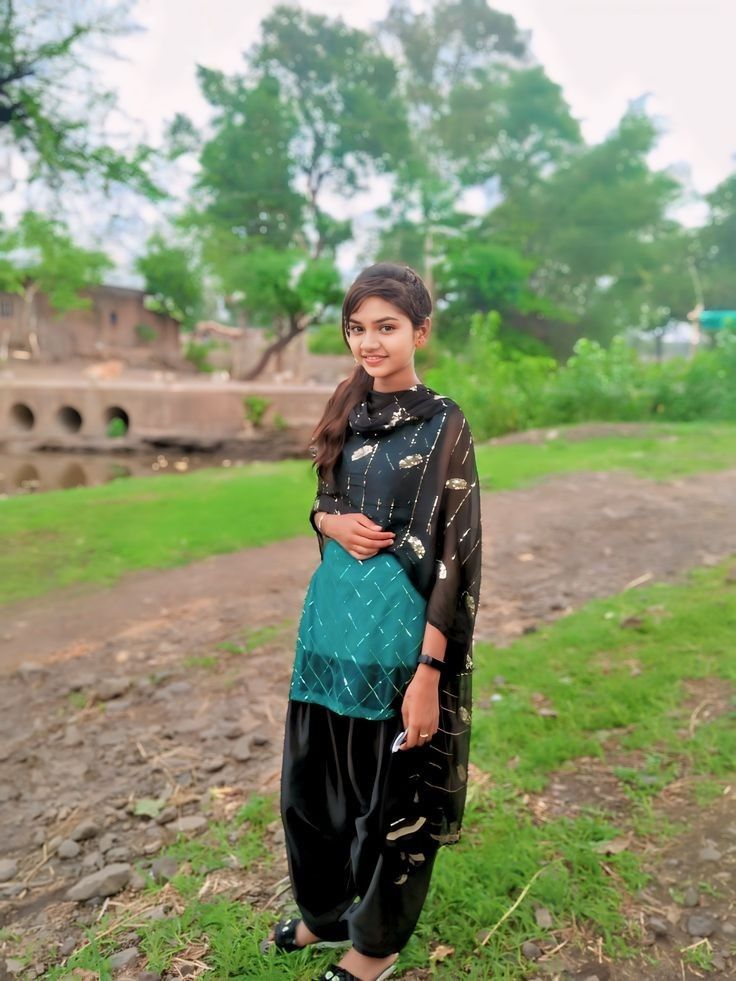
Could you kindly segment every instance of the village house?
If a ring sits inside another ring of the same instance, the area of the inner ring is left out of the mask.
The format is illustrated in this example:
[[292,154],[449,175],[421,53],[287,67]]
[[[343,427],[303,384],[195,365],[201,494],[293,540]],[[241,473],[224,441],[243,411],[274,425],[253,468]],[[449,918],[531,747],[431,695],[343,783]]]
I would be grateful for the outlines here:
[[0,292],[0,360],[10,357],[26,357],[45,363],[118,358],[132,367],[181,368],[186,366],[180,350],[179,323],[171,317],[150,311],[144,306],[145,292],[137,289],[103,285],[86,290],[85,294],[91,301],[91,307],[58,313],[52,309],[46,296],[40,292],[33,298],[30,319],[35,336],[29,340],[28,313],[22,297],[16,294]]

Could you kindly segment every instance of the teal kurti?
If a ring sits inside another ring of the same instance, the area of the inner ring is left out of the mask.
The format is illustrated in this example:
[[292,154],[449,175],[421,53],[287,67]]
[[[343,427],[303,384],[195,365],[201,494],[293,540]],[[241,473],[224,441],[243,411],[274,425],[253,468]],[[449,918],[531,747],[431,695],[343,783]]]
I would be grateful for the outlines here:
[[[330,477],[320,476],[310,519],[318,538],[322,560],[310,582],[300,625],[290,696],[293,701],[316,702],[341,715],[380,719],[401,715],[402,693],[412,676],[428,622],[447,637],[444,668],[439,685],[439,728],[427,745],[400,755],[407,769],[406,786],[411,795],[391,817],[422,825],[433,841],[443,845],[458,842],[466,795],[472,704],[472,639],[480,588],[481,568],[480,492],[471,433],[461,408],[451,400],[418,383],[410,389],[386,393],[371,390],[349,412],[343,450]],[[339,543],[320,533],[313,516],[319,511],[331,514],[362,513],[395,536],[394,541],[368,560],[355,560]]]
[[378,720],[396,716],[399,712],[404,691],[414,673],[425,630],[426,603],[395,556],[384,552],[362,561],[353,557],[335,541],[327,540],[324,557],[309,584],[299,628],[290,697],[299,701],[316,702],[342,715]]

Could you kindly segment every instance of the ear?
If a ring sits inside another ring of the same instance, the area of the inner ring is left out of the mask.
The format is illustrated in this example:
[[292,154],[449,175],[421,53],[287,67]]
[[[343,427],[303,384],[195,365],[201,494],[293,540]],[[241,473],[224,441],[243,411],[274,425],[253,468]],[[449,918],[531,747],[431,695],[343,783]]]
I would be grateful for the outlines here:
[[426,318],[423,324],[415,330],[415,342],[417,346],[422,346],[426,344],[430,336],[432,323],[431,318]]

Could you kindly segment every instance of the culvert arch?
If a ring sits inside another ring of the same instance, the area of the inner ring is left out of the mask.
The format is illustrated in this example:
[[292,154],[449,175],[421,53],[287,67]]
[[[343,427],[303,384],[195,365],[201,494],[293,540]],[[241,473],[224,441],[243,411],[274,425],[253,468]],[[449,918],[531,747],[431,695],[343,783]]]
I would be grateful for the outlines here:
[[79,462],[71,462],[61,473],[59,479],[59,487],[63,489],[69,489],[88,485],[88,478],[84,468]]
[[13,430],[27,432],[33,429],[36,421],[35,414],[32,409],[28,404],[21,402],[15,402],[10,409],[10,425]]
[[13,483],[16,488],[25,492],[33,492],[41,488],[41,478],[38,470],[32,463],[23,463],[16,471],[13,478]]
[[83,419],[81,413],[73,406],[66,404],[57,409],[56,420],[58,426],[66,433],[76,433],[81,430],[83,423]]
[[118,405],[106,407],[104,416],[105,428],[107,435],[112,437],[126,435],[130,428],[130,420],[129,413],[122,407]]

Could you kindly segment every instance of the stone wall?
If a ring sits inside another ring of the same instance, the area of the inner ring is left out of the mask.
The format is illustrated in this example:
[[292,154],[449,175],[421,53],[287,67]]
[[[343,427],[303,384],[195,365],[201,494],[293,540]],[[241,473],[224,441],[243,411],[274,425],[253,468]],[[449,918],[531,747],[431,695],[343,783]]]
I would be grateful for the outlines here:
[[[144,305],[145,295],[142,291],[110,286],[100,286],[86,292],[92,305],[86,309],[75,309],[62,313],[55,313],[44,294],[38,294],[34,299],[30,316],[38,337],[38,356],[33,352],[35,360],[45,363],[69,361],[79,358],[90,359],[122,358],[126,363],[136,366],[182,368],[185,364],[180,349],[178,324],[173,318],[148,311]],[[26,325],[29,315],[20,296],[0,292],[0,347],[6,342],[11,352],[15,349],[28,350],[28,330]],[[144,340],[138,327],[152,332],[151,340]]]
[[[260,423],[265,428],[275,425],[306,429],[314,427],[334,386],[292,386],[219,382],[210,379],[174,380],[168,383],[139,380],[132,382],[65,379],[56,380],[5,378],[0,393],[0,443],[22,447],[43,445],[105,449],[151,441],[192,442],[204,446],[220,441],[252,435],[253,429],[244,400],[249,398],[264,399],[267,405]],[[108,427],[113,419],[120,419],[126,430],[125,437],[107,437]]]

